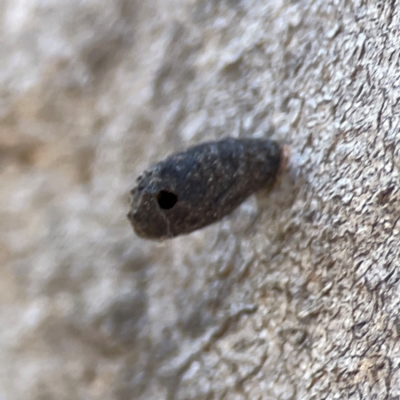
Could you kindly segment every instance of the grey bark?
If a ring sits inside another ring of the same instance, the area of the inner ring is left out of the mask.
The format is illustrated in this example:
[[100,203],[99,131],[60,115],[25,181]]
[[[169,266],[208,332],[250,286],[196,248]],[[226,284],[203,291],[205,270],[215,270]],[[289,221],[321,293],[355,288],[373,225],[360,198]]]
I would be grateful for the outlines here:
[[[290,0],[153,0],[29,1],[1,0],[0,5],[0,399],[15,400],[246,399],[400,399],[399,236],[399,89],[400,21],[398,1]],[[138,174],[149,164],[189,145],[229,135],[237,137],[268,137],[286,142],[291,148],[290,164],[272,194],[259,193],[222,221],[203,230],[160,244],[135,238],[125,216],[128,209],[127,194]]]

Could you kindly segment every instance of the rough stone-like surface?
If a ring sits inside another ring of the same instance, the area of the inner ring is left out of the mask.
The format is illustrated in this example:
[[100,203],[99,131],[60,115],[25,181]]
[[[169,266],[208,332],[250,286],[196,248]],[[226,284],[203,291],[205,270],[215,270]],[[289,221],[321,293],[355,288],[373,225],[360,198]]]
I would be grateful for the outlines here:
[[[398,399],[400,395],[400,283],[399,138],[400,1],[337,0],[1,0],[0,11],[0,400],[61,400],[340,399]],[[128,209],[127,194],[137,176],[149,163],[194,143],[228,136],[269,137],[287,142],[291,148],[291,160],[286,174],[269,197],[262,193],[244,203],[232,216],[201,231],[162,244],[143,241],[134,236],[125,215]]]

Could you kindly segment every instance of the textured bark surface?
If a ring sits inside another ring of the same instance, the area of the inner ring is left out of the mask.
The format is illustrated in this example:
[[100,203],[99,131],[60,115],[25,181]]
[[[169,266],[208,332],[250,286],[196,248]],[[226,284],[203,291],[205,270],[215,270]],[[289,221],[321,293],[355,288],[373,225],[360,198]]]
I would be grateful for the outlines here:
[[[48,400],[272,399],[398,399],[400,395],[400,286],[399,135],[400,1],[291,0],[51,0],[1,0],[0,9],[0,399]],[[229,135],[273,138],[290,144],[292,154],[288,169],[272,193],[255,195],[223,222],[161,245],[135,238],[125,215],[128,209],[127,195],[137,175],[149,164],[189,145]]]

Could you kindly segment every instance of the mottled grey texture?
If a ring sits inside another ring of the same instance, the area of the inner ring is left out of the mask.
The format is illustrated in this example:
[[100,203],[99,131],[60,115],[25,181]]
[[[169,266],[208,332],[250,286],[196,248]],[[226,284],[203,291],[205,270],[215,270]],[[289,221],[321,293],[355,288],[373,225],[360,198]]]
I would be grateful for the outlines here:
[[[400,395],[400,189],[400,119],[399,98],[400,1],[350,0],[1,0],[0,13],[0,398],[10,400],[246,400],[397,399]],[[288,168],[267,197],[261,190],[220,222],[161,244],[136,238],[126,217],[128,194],[135,177],[153,161],[197,143],[227,137],[263,137],[287,143],[292,149]]]
[[185,151],[174,154],[147,169],[137,180],[137,185],[131,192],[132,196],[131,209],[128,216],[136,233],[143,238],[156,239],[165,239],[192,232],[218,221],[230,213],[252,194],[263,188],[267,189],[271,187],[277,175],[281,159],[281,151],[278,143],[265,139],[243,139],[227,138],[217,141],[209,142],[190,147]]

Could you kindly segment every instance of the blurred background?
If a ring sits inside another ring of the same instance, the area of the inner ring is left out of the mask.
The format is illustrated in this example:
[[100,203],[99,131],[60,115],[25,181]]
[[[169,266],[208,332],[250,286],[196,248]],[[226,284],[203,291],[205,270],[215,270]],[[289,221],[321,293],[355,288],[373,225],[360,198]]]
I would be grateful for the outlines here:
[[[243,338],[243,328],[237,328],[237,336],[229,345],[237,360],[216,367],[216,352],[199,362],[199,354],[255,310],[250,277],[277,249],[273,233],[280,220],[279,209],[291,196],[271,194],[269,209],[262,208],[263,196],[246,201],[231,217],[194,234],[162,244],[144,241],[135,237],[126,218],[130,190],[137,175],[150,163],[191,144],[228,135],[285,138],[299,114],[300,101],[290,97],[290,82],[284,83],[310,50],[294,42],[297,55],[290,58],[276,46],[276,38],[289,38],[288,28],[299,25],[301,9],[289,1],[188,0],[0,0],[0,400],[62,400],[199,399],[214,393],[229,393],[232,373],[245,376],[264,357],[267,345],[264,339]],[[264,382],[277,380],[273,349],[268,349],[272,369]],[[246,361],[239,362],[242,346],[246,347]],[[228,399],[241,399],[239,391]]]

